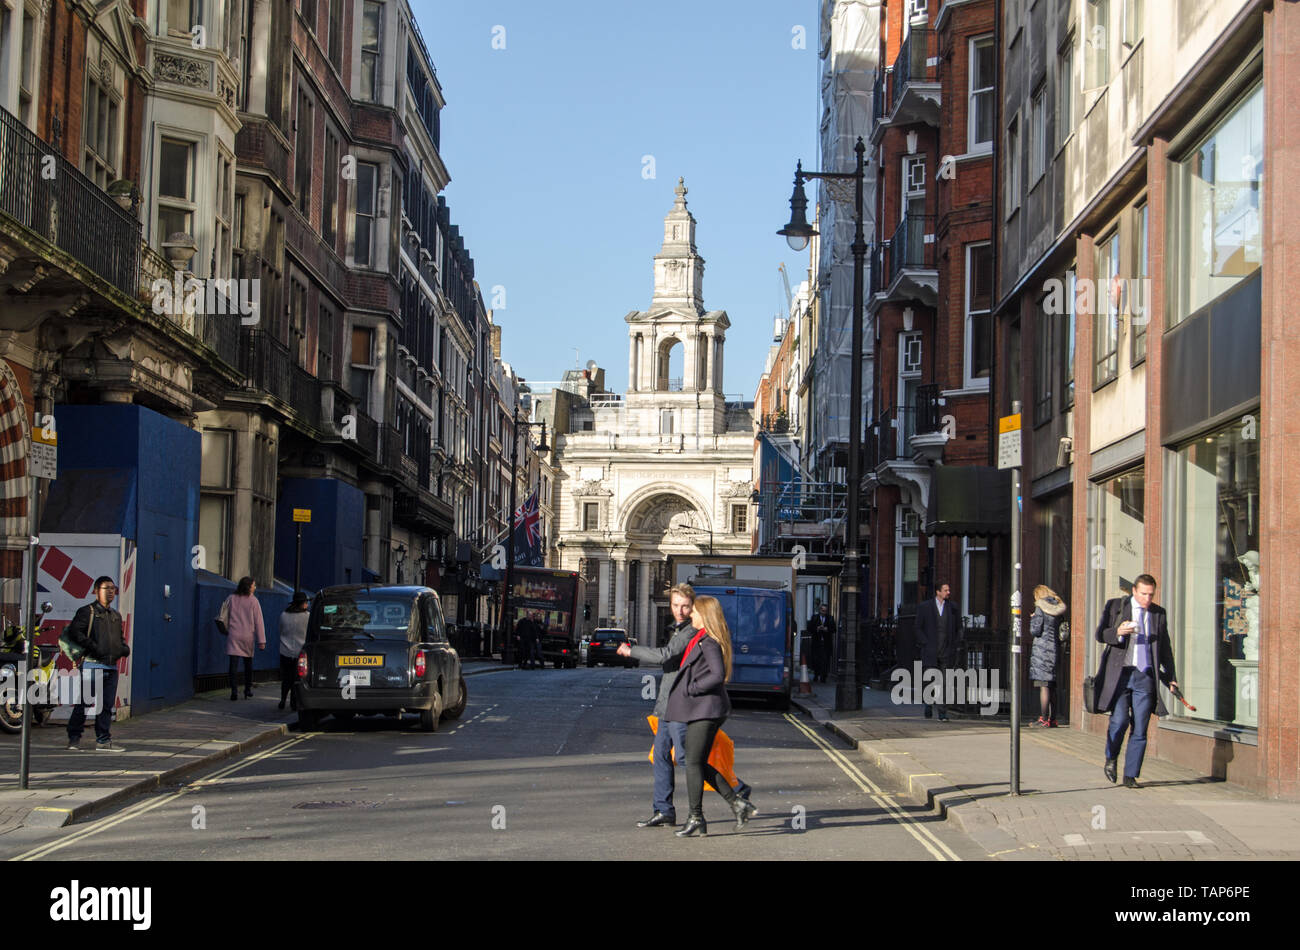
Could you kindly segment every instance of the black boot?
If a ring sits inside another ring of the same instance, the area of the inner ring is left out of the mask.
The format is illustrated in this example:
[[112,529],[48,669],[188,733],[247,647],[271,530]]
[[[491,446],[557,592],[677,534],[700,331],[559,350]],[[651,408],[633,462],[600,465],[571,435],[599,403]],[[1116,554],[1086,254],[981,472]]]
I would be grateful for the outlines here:
[[674,833],[679,837],[684,837],[707,836],[707,825],[702,813],[691,813],[685,826],[680,830]]
[[758,810],[756,806],[743,798],[737,797],[731,802],[731,806],[733,813],[736,817],[736,828],[738,831],[743,829],[749,820],[756,815]]

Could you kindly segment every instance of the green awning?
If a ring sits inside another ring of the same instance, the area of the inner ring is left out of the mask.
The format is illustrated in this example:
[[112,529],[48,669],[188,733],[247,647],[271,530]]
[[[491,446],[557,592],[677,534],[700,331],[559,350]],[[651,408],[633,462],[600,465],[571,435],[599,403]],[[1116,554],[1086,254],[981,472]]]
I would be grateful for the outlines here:
[[990,466],[951,466],[939,465],[934,468],[930,487],[925,534],[935,536],[969,536],[1009,534],[1011,515],[1011,473],[1010,469],[1000,470]]

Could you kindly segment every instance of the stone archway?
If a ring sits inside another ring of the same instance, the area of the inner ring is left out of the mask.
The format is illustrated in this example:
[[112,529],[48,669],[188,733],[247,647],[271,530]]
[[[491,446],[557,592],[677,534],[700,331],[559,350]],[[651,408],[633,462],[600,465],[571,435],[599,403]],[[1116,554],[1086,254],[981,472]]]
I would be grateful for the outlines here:
[[20,385],[7,361],[0,358],[0,585],[0,599],[7,608],[19,603],[18,585],[9,581],[22,577],[22,556],[27,547],[28,529],[28,419]]
[[672,583],[666,569],[668,556],[675,551],[690,551],[708,538],[708,519],[697,503],[672,488],[665,487],[642,495],[630,508],[624,522],[624,535],[629,543],[627,602],[628,628],[644,643],[657,646],[668,617],[668,602],[664,592]]

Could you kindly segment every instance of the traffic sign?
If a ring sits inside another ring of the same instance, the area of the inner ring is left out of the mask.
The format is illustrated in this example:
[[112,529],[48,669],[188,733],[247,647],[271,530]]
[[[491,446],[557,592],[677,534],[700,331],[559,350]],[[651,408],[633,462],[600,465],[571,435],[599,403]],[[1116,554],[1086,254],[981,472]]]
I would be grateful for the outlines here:
[[311,521],[311,509],[305,509],[295,508],[293,511],[293,522],[310,523]]
[[44,478],[54,480],[57,476],[57,432],[52,432],[47,436],[43,428],[38,426],[33,426],[31,432],[31,449],[29,457],[30,474],[35,477]]
[[1017,468],[1021,467],[1021,414],[1015,414],[999,418],[998,463],[998,469]]

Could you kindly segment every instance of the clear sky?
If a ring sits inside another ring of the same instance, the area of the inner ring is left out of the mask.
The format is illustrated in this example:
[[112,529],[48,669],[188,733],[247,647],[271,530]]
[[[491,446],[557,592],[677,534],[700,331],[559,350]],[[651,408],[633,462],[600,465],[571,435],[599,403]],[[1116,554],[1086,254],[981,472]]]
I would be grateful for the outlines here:
[[[494,287],[504,288],[506,306],[493,315],[503,328],[502,357],[528,380],[558,380],[564,370],[595,360],[606,369],[607,388],[625,391],[628,357],[626,313],[648,308],[652,292],[652,265],[679,175],[686,179],[688,204],[697,221],[697,248],[705,261],[704,304],[729,314],[724,389],[752,400],[772,338],[773,319],[783,302],[778,264],[785,262],[794,290],[807,272],[807,253],[794,254],[775,232],[787,221],[795,160],[815,167],[819,111],[818,0],[755,0],[746,4],[707,0],[410,0],[448,104],[441,117],[442,155],[453,179],[444,193],[472,258],[486,306],[493,308]],[[645,176],[644,156],[653,156],[653,179]]]

